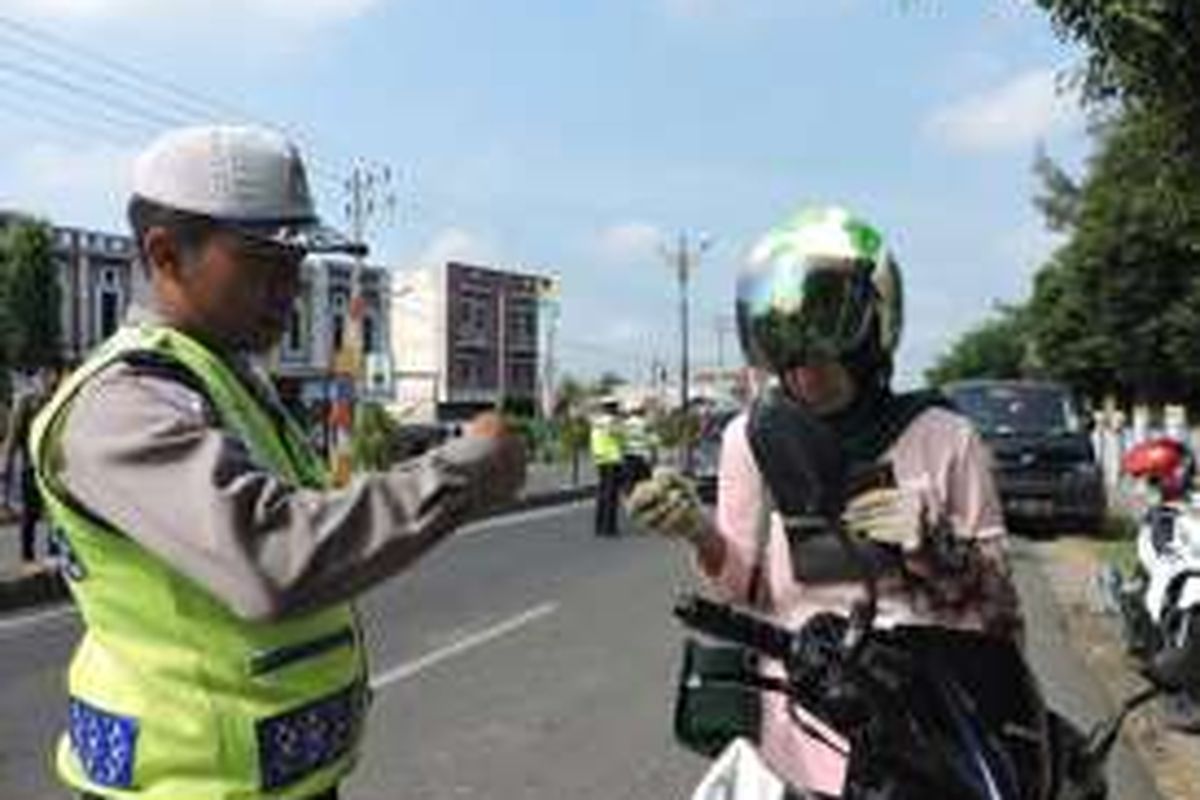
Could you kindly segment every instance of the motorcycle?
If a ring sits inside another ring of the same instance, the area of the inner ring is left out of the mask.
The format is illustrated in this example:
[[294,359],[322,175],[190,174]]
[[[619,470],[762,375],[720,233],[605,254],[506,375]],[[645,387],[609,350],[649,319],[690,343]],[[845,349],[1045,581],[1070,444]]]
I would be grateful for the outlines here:
[[[686,626],[706,636],[782,665],[782,679],[750,669],[708,681],[783,694],[796,724],[820,736],[805,714],[845,741],[846,773],[839,800],[1104,800],[1108,793],[1103,769],[1127,715],[1164,692],[1182,691],[1197,674],[1186,659],[1157,659],[1144,669],[1150,684],[1086,735],[1048,707],[1017,648],[1001,639],[974,632],[918,625],[876,626],[879,574],[902,557],[896,546],[858,539],[839,523],[848,500],[865,487],[892,485],[890,469],[857,472],[846,464],[828,430],[786,397],[770,396],[751,410],[747,436],[789,538],[794,525],[799,538],[792,545],[813,541],[811,529],[823,530],[824,551],[809,548],[800,564],[793,546],[793,569],[798,576],[818,562],[849,564],[848,579],[861,581],[865,598],[845,613],[820,612],[793,631],[754,613],[693,594],[683,596],[674,615]],[[725,748],[693,795],[693,800],[835,800],[804,786],[789,786],[769,768],[752,743],[737,738]],[[963,540],[934,530],[927,543],[939,563],[951,565],[966,557]]]
[[[1194,459],[1187,446],[1173,438],[1153,438],[1130,449],[1122,459],[1122,471],[1140,485],[1148,502],[1140,518],[1136,540],[1136,565],[1130,574],[1125,574],[1114,564],[1105,565],[1099,577],[1101,592],[1119,613],[1126,650],[1143,665],[1169,664],[1172,669],[1190,669],[1200,685],[1200,508],[1191,487],[1194,474]],[[1163,695],[1164,720],[1173,728],[1187,733],[1200,733],[1200,689],[1193,687]]]
[[[1127,699],[1120,709],[1086,735],[1041,703],[1040,694],[1024,730],[993,731],[982,724],[971,697],[955,679],[921,659],[920,639],[930,633],[913,627],[878,630],[871,626],[870,614],[860,610],[848,617],[831,614],[816,615],[798,631],[791,631],[754,614],[690,594],[677,604],[675,614],[686,626],[715,639],[735,644],[784,664],[786,679],[757,676],[744,681],[761,691],[780,692],[843,735],[850,743],[849,773],[841,800],[1105,800],[1108,792],[1104,769],[1127,715],[1164,692],[1181,690],[1185,672],[1166,665],[1147,671],[1148,687]],[[751,742],[737,738],[719,755],[691,797],[695,800],[834,800],[801,787],[789,786],[768,767]],[[1027,744],[1025,754],[1014,752],[1013,740]]]

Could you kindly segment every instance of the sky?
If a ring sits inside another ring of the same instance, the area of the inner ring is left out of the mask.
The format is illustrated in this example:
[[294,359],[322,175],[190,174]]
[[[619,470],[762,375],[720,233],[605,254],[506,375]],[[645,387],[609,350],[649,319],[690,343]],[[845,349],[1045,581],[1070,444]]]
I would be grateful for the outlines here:
[[655,361],[678,364],[678,286],[660,251],[683,233],[712,240],[691,280],[692,357],[696,366],[737,363],[737,341],[716,331],[732,312],[734,275],[756,238],[805,204],[838,202],[870,220],[885,233],[904,270],[907,319],[898,362],[899,382],[910,386],[954,338],[1003,303],[1024,299],[1033,273],[1056,245],[1029,200],[1037,187],[1031,168],[1037,146],[1077,173],[1089,152],[1085,118],[1063,80],[1081,56],[1056,40],[1045,17],[1024,0],[557,0],[0,0],[0,206],[39,212],[56,222],[121,231],[131,159],[158,132],[181,122],[252,121],[280,127],[299,141],[310,160],[320,209],[332,223],[345,224],[343,178],[355,163],[391,168],[397,204],[367,229],[375,261],[402,270],[454,258],[561,277],[560,368],[584,376],[612,369],[634,381],[646,380]]

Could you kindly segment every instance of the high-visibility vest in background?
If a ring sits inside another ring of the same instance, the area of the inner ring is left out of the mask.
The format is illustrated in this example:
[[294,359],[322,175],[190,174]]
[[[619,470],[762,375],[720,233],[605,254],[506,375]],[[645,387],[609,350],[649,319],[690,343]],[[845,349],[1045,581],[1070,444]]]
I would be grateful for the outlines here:
[[656,439],[645,417],[640,414],[633,414],[626,419],[623,430],[624,448],[626,454],[640,457],[648,461],[652,460],[656,447]]
[[[78,791],[138,800],[292,800],[330,789],[353,767],[369,691],[362,639],[353,606],[343,603],[277,622],[241,619],[209,591],[70,498],[57,478],[61,434],[73,400],[89,379],[116,362],[148,355],[182,369],[206,395],[225,429],[245,444],[257,462],[293,484],[319,489],[327,485],[326,469],[297,425],[258,394],[219,356],[183,333],[160,325],[124,326],[61,386],[34,423],[31,441],[40,486],[53,521],[64,540],[68,582],[86,628],[69,670],[69,726],[59,745],[57,763],[61,777]],[[201,526],[220,521],[199,519],[196,540],[201,543],[207,534]]]
[[591,422],[590,444],[593,461],[597,466],[601,466],[620,463],[623,457],[623,447],[621,433],[618,420],[614,416],[607,414],[600,414],[593,418]]

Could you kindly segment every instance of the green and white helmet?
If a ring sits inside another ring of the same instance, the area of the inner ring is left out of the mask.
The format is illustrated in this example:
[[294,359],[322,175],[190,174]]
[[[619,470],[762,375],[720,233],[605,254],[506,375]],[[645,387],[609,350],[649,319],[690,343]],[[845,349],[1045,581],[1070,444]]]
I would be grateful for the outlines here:
[[902,285],[900,271],[885,244],[880,232],[840,207],[806,208],[761,238],[738,276],[736,309],[741,346],[750,364],[779,372],[814,362],[860,360],[866,353],[882,361],[890,360],[898,344],[902,326]]

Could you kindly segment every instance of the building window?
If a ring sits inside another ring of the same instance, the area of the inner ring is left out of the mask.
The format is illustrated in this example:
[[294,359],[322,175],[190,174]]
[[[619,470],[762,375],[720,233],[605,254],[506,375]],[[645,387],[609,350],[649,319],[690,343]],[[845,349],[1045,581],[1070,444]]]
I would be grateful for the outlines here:
[[304,348],[304,322],[303,315],[298,304],[293,308],[289,317],[289,321],[286,339],[286,349],[290,355],[298,355],[302,353]]
[[105,339],[114,333],[119,325],[122,301],[122,292],[117,279],[116,270],[112,268],[105,268],[101,274],[101,283],[98,296],[97,322],[98,326],[98,338]]
[[335,314],[333,318],[333,350],[338,353],[343,349],[345,338],[345,317],[341,314]]
[[364,353],[376,353],[378,344],[377,339],[377,329],[376,322],[373,315],[368,313],[363,315],[362,324],[362,347]]
[[332,346],[335,353],[343,349],[345,341],[345,330],[347,299],[343,293],[333,295],[332,302],[333,311],[332,318]]

